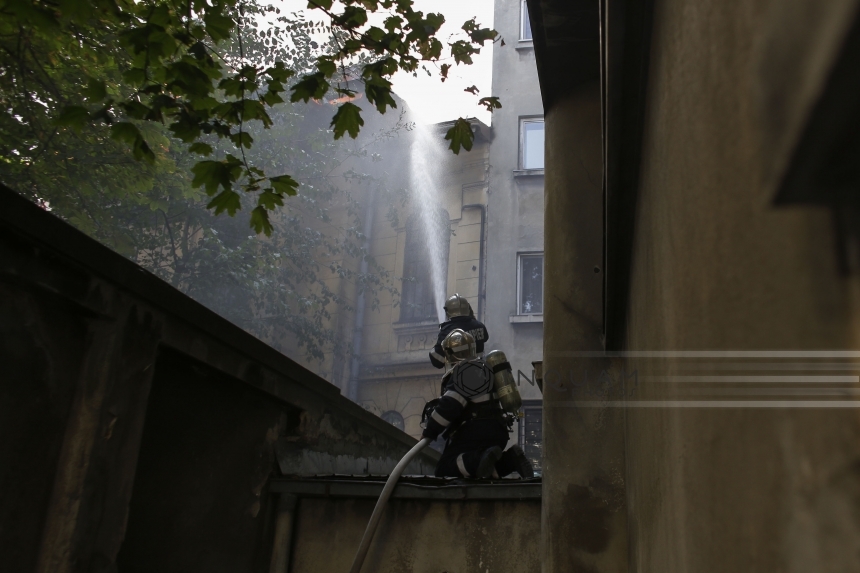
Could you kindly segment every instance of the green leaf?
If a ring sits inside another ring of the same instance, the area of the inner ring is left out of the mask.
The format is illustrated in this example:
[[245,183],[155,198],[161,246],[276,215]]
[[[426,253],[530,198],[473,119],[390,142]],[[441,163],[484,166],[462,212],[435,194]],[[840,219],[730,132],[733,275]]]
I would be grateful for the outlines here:
[[232,76],[219,81],[218,88],[224,90],[226,96],[240,97],[243,91],[244,82],[236,76]]
[[331,77],[336,71],[336,65],[334,61],[331,57],[323,56],[317,59],[317,69],[327,78]]
[[446,132],[445,140],[450,140],[449,148],[455,154],[459,154],[461,146],[469,152],[473,146],[474,136],[471,126],[468,121],[461,117],[457,119],[453,126]]
[[265,108],[262,102],[255,100],[246,99],[242,104],[242,120],[245,121],[260,120],[265,128],[272,126],[272,121]]
[[448,76],[448,73],[452,65],[448,64],[442,64],[440,67],[440,73],[441,81],[444,83]]
[[257,204],[268,210],[273,210],[277,207],[284,205],[282,194],[275,192],[273,188],[267,188],[259,195]]
[[286,81],[296,73],[294,71],[286,68],[284,62],[279,61],[272,67],[268,68],[265,72],[267,74],[274,80],[282,83]]
[[314,74],[304,76],[301,81],[295,85],[290,89],[293,93],[290,99],[293,102],[303,101],[306,103],[311,99],[321,99],[328,90],[329,84],[326,80],[322,71]]
[[429,27],[433,32],[428,31],[428,33],[434,33],[439,30],[445,21],[444,15],[440,13],[427,13],[425,21],[425,27]]
[[336,23],[348,29],[353,29],[364,25],[368,20],[368,18],[366,10],[357,6],[347,6],[342,14],[334,20]]
[[372,80],[365,80],[365,94],[369,102],[375,104],[378,111],[384,114],[387,107],[396,108],[396,102],[392,96],[391,83],[386,79],[378,77]]
[[491,113],[496,109],[501,109],[502,105],[497,96],[493,96],[491,97],[486,97],[482,98],[478,101],[478,105],[483,105]]
[[474,48],[472,45],[464,40],[459,40],[449,45],[451,46],[451,53],[457,64],[472,64],[471,55],[479,52],[479,49]]
[[213,13],[205,15],[203,19],[206,26],[206,30],[209,35],[216,43],[230,38],[235,26],[233,19],[221,14]]
[[275,191],[280,194],[285,194],[289,196],[296,196],[299,184],[293,178],[288,175],[283,175],[268,178]]
[[134,124],[127,122],[114,123],[111,127],[111,137],[116,140],[128,144],[132,149],[133,156],[138,160],[144,159],[151,164],[155,162],[155,156],[143,137],[139,130]]
[[120,103],[119,106],[125,113],[127,117],[134,119],[142,119],[150,113],[151,108],[135,100],[127,100],[127,101]]
[[399,16],[390,16],[384,21],[384,25],[387,30],[392,33],[398,28],[402,27],[404,20]]
[[233,156],[229,155],[223,161],[207,160],[200,161],[193,166],[191,170],[194,176],[192,182],[194,188],[204,187],[207,194],[211,196],[217,192],[219,187],[223,188],[225,192],[231,190],[234,182],[237,181],[241,173],[241,162]]
[[83,91],[83,95],[92,102],[95,103],[101,102],[107,95],[106,85],[104,81],[93,78],[88,78],[88,87]]
[[83,127],[90,119],[90,115],[88,111],[85,107],[72,105],[74,106],[67,106],[61,110],[60,114],[55,120],[55,125],[62,127],[69,127],[76,131],[80,131]]
[[135,67],[130,69],[123,74],[123,79],[131,85],[136,86],[143,84],[146,80],[146,72],[143,68]]
[[274,227],[270,223],[267,210],[260,205],[252,210],[250,220],[250,225],[255,231],[257,233],[263,232],[267,236],[271,236]]
[[321,8],[327,10],[331,10],[333,2],[333,0],[309,0],[308,5],[308,9],[316,9]]
[[204,155],[209,155],[214,151],[211,145],[201,142],[196,142],[189,147],[189,152]]
[[334,139],[340,139],[347,132],[354,140],[358,135],[360,128],[365,124],[360,114],[361,110],[357,105],[348,102],[341,105],[332,120],[330,125],[334,127]]
[[270,90],[266,92],[263,96],[263,100],[266,104],[270,106],[270,107],[280,103],[284,103],[284,99],[276,92]]
[[231,134],[230,139],[236,147],[240,148],[244,147],[249,150],[252,147],[253,139],[249,133],[243,131]]
[[207,205],[207,209],[215,209],[215,216],[225,211],[231,216],[234,216],[237,211],[241,209],[241,202],[239,194],[232,190],[225,190],[213,198]]

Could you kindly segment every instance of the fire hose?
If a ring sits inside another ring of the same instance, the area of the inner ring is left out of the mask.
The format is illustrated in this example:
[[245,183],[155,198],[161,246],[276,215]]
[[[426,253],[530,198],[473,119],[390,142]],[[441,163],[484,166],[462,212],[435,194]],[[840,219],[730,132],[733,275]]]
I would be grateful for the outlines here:
[[350,571],[350,573],[360,573],[361,569],[369,548],[376,529],[388,500],[393,492],[402,473],[415,456],[432,441],[428,438],[423,438],[402,458],[391,473],[376,504],[362,539]]

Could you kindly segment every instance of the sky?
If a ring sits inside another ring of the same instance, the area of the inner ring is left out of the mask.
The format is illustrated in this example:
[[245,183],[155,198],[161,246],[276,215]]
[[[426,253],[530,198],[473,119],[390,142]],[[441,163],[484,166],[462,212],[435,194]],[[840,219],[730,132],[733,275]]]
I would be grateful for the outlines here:
[[[420,69],[416,75],[399,71],[392,79],[394,92],[405,100],[418,121],[427,124],[453,120],[459,117],[475,117],[490,125],[491,115],[483,106],[476,105],[479,98],[491,95],[492,58],[493,44],[486,42],[480,53],[473,57],[473,65],[456,65],[447,46],[447,41],[459,31],[461,39],[464,35],[460,28],[464,22],[474,17],[482,27],[493,27],[493,0],[414,0],[414,8],[426,12],[443,13],[446,22],[436,35],[445,46],[443,63],[450,63],[452,67],[445,82],[441,82],[438,76],[438,70],[431,68],[432,77]],[[304,10],[308,0],[284,0],[282,4],[288,11],[304,11],[311,20],[320,20],[319,12]],[[467,93],[463,89],[475,85],[479,91],[478,95]],[[370,24],[381,25],[382,15],[378,22],[371,16]]]
[[[477,104],[478,97],[491,96],[492,54],[493,47],[488,41],[479,55],[473,58],[472,66],[453,66],[449,73],[449,79],[443,83],[437,77],[429,77],[422,70],[417,77],[400,71],[393,77],[394,91],[407,102],[419,121],[426,123],[436,123],[455,119],[459,117],[475,117],[490,125],[491,114]],[[484,27],[493,27],[493,0],[415,0],[415,8],[426,12],[441,12],[447,20],[437,35],[444,42],[453,33],[458,31],[463,22],[473,17]],[[474,84],[481,91],[477,97],[462,90]]]

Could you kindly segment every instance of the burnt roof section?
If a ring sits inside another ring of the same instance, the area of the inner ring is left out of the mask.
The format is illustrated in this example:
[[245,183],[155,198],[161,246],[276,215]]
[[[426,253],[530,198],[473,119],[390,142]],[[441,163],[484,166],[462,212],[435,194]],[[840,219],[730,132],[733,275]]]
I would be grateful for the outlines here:
[[556,101],[582,84],[600,79],[600,17],[599,0],[527,0],[544,110],[548,112]]

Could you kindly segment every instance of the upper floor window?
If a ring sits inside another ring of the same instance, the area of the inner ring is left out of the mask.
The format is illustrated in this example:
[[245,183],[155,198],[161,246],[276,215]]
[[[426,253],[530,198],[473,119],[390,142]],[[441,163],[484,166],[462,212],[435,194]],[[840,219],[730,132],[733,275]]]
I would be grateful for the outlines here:
[[426,237],[425,226],[416,214],[409,218],[406,225],[406,238],[401,303],[401,322],[437,321],[436,302],[434,298],[431,254],[428,244],[431,239],[441,243],[440,248],[444,261],[440,261],[441,268],[447,270],[447,257],[450,240],[450,220],[447,211],[440,208],[433,222],[435,237],[431,238]]
[[519,255],[518,268],[518,314],[522,315],[537,314],[543,314],[543,290],[544,258],[543,253],[529,253]]
[[520,168],[525,170],[534,169],[544,169],[544,122],[543,118],[525,118],[520,120],[520,147],[521,151],[520,164]]
[[527,4],[526,0],[521,0],[521,16],[520,23],[521,21],[520,40],[531,40],[533,39],[528,10]]

